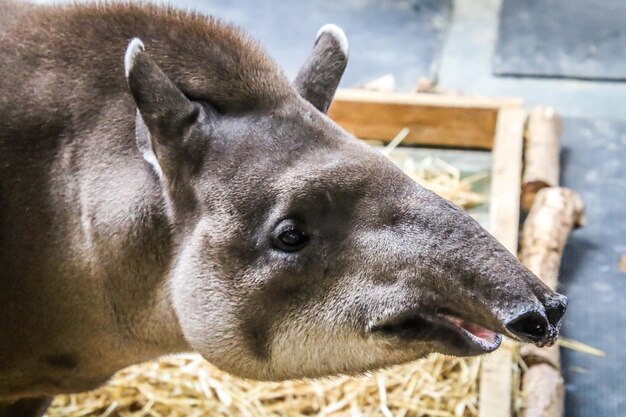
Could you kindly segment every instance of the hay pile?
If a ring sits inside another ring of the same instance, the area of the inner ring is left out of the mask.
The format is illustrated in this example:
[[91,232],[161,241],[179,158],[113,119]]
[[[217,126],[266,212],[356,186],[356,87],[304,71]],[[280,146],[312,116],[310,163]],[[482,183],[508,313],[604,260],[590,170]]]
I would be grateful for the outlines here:
[[[239,379],[216,369],[196,355],[181,355],[134,366],[121,371],[103,388],[88,393],[57,397],[47,413],[47,417],[77,417],[81,416],[124,417],[130,416],[175,417],[227,417],[322,416],[443,417],[472,417],[478,415],[478,389],[480,364],[484,359],[462,359],[434,355],[416,362],[358,378],[342,377],[319,381],[295,381],[280,383],[261,383]],[[439,159],[429,158],[418,161],[391,151],[401,140],[402,131],[393,144],[382,150],[410,176],[421,184],[464,208],[469,208],[485,202],[487,197],[472,190],[473,183],[488,173],[462,178],[459,170]]]
[[[428,157],[418,160],[413,155],[396,151],[401,143],[409,133],[410,128],[403,128],[388,144],[380,148],[381,152],[397,165],[410,177],[421,185],[465,209],[469,209],[487,202],[487,195],[473,190],[474,184],[489,177],[490,173],[486,171],[463,177],[460,169],[439,158],[433,157]],[[379,143],[369,141],[375,146],[380,147]]]
[[429,157],[417,162],[408,156],[396,156],[392,154],[390,157],[404,172],[421,185],[425,187],[465,209],[469,209],[487,202],[487,196],[473,190],[473,184],[488,177],[489,172],[482,172],[462,178],[460,170],[441,159],[437,158]]
[[358,378],[340,377],[319,381],[293,381],[281,383],[262,383],[239,379],[216,369],[197,355],[190,354],[163,358],[158,361],[137,365],[121,371],[104,388],[88,393],[57,397],[46,417],[106,416],[110,417],[145,416],[193,417],[234,416],[250,417],[301,416],[379,416],[383,417],[408,416],[467,417],[477,415],[478,397],[478,377],[481,359],[462,359],[433,355],[427,359]]

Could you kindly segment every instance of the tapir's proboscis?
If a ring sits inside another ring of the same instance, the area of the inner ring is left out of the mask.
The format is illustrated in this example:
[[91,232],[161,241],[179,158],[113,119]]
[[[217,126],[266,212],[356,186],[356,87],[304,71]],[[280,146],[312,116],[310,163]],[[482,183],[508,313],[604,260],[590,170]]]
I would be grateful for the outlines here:
[[170,353],[196,351],[219,368],[242,377],[271,380],[359,373],[409,361],[437,352],[461,356],[486,353],[498,348],[503,335],[544,346],[555,343],[567,298],[550,290],[464,211],[416,184],[387,158],[350,135],[325,115],[347,63],[348,43],[342,30],[331,24],[321,28],[308,58],[292,84],[258,44],[238,29],[209,17],[159,6],[123,4],[39,6],[0,0],[0,347],[0,414],[18,410],[26,416],[40,415],[51,395],[94,389],[123,367]]

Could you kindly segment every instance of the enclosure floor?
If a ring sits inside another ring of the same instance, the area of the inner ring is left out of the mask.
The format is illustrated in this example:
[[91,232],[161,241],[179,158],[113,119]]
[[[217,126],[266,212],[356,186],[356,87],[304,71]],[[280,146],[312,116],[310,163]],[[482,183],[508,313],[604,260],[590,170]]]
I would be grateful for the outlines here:
[[620,271],[620,258],[626,255],[626,188],[623,183],[626,176],[626,123],[603,120],[566,119],[563,137],[563,161],[562,184],[579,192],[586,204],[587,226],[574,232],[565,250],[561,275],[561,288],[569,297],[570,307],[566,317],[564,331],[567,337],[589,344],[606,352],[606,357],[597,357],[563,349],[562,363],[566,380],[566,391],[567,417],[622,417],[626,415],[626,386],[623,381],[626,370],[626,310],[623,305],[626,294],[626,271]]
[[[555,107],[563,115],[588,118],[610,118],[626,120],[626,112],[623,107],[626,102],[626,83],[616,82],[585,81],[565,79],[497,77],[492,74],[492,65],[497,37],[500,0],[456,0],[454,4],[452,22],[442,53],[439,75],[439,85],[443,88],[487,96],[518,97],[523,98],[527,105],[547,105]],[[562,1],[564,8],[568,1]]]
[[599,0],[592,3],[587,0],[567,0],[566,8],[561,0],[534,0],[528,1],[504,0],[501,7],[497,45],[493,63],[494,73],[517,76],[558,77],[597,80],[613,80],[626,81],[626,68],[622,59],[626,54],[626,3],[622,0]]

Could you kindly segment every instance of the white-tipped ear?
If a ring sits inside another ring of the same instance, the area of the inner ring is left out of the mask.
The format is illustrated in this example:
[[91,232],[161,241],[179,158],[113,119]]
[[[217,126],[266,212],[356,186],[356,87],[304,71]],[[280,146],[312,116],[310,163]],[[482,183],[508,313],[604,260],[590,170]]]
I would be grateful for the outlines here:
[[301,96],[323,113],[327,111],[347,64],[348,56],[348,42],[343,30],[333,24],[327,24],[320,28],[317,34],[313,50],[298,73],[294,81],[294,85]]
[[136,58],[138,54],[145,51],[145,47],[142,41],[138,38],[133,38],[127,47],[124,58],[125,72],[126,77],[128,78],[131,70],[133,68]]
[[199,107],[195,106],[184,94],[181,90],[160,68],[151,58],[149,53],[145,51],[142,41],[136,38],[128,45],[125,55],[125,68],[128,86],[136,105],[142,116],[153,138],[162,145],[178,146],[190,126],[196,123],[199,112]]
[[316,43],[323,34],[328,34],[334,38],[337,42],[341,50],[346,56],[348,55],[349,45],[347,38],[343,30],[338,26],[334,24],[326,24],[320,28],[316,36]]

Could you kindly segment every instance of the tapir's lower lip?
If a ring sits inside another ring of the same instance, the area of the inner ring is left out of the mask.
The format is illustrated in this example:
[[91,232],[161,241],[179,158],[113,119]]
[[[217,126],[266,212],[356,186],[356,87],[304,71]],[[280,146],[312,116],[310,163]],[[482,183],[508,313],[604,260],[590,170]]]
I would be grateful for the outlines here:
[[392,337],[405,341],[437,341],[452,345],[455,355],[467,354],[488,353],[498,348],[503,340],[501,335],[483,326],[451,314],[444,314],[426,315],[406,312],[379,322],[371,328],[371,332],[388,338]]
[[473,342],[479,345],[484,351],[489,352],[498,348],[502,341],[502,336],[499,334],[485,327],[478,324],[450,314],[442,314],[437,316],[449,323],[456,328],[457,331],[461,332]]

